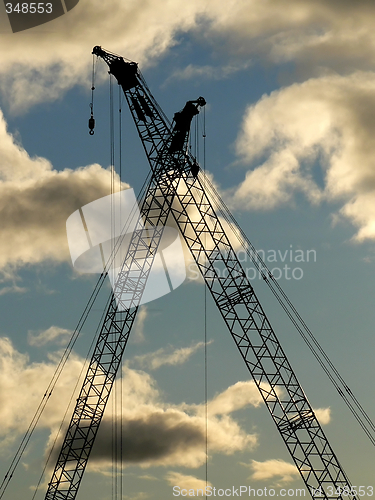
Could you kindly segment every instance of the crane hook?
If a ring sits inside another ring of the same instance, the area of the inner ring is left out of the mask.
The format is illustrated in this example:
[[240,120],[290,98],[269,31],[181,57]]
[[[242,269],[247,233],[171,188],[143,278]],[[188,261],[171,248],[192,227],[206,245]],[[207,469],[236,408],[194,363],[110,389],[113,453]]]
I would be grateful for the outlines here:
[[[90,104],[91,114],[91,115],[88,122],[89,129],[89,133],[90,135],[94,135],[95,121],[93,114],[93,97],[92,95],[92,100]],[[94,89],[94,87],[93,86],[92,89],[92,93]]]
[[89,133],[90,135],[94,135],[95,120],[93,116],[93,114],[91,114],[91,118],[90,116],[88,123],[89,129]]
[[91,115],[88,122],[89,129],[89,133],[90,135],[94,135],[95,120],[93,114],[94,100],[95,80],[95,58],[93,54],[92,78],[91,95],[91,101],[90,105]]

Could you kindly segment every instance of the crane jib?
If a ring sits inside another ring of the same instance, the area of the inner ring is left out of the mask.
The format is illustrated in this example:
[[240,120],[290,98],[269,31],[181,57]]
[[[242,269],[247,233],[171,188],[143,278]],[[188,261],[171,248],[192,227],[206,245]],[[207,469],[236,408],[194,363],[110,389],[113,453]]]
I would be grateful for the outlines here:
[[[110,53],[97,46],[92,52],[104,59],[123,90],[153,173],[141,210],[143,222],[153,227],[161,225],[172,215],[184,238],[226,325],[301,476],[312,498],[342,499],[342,491],[353,491],[347,477],[329,443],[317,418],[250,283],[205,189],[205,178],[198,175],[199,166],[188,150],[187,143],[191,120],[205,102],[203,98],[188,102],[181,112],[176,113],[172,128],[139,73],[137,64]],[[118,312],[114,298],[106,314],[95,350],[48,488],[45,499],[75,499],[136,314],[138,308]],[[123,269],[131,264],[138,242],[130,243]],[[158,235],[151,241],[152,251],[156,253],[158,245]],[[227,271],[222,275],[215,270],[214,261]],[[333,484],[338,493],[333,495],[328,493]],[[356,500],[355,494],[350,493],[344,498]],[[139,272],[147,278],[147,266]],[[190,217],[194,211],[196,218]]]

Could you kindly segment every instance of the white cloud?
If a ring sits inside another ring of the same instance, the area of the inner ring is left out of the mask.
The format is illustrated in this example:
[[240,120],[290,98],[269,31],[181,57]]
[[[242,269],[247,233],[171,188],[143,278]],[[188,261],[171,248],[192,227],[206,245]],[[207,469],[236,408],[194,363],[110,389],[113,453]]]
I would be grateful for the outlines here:
[[30,345],[35,346],[42,346],[48,344],[46,343],[54,342],[60,345],[65,345],[70,337],[72,336],[73,332],[70,330],[55,326],[52,326],[45,330],[37,332],[33,331],[28,331],[28,341]]
[[[303,192],[311,203],[318,203],[322,200],[333,201],[342,205],[338,215],[351,221],[359,229],[355,237],[359,241],[375,237],[375,206],[373,202],[375,193],[375,160],[373,140],[375,128],[372,111],[375,107],[375,74],[371,72],[359,72],[346,77],[336,75],[312,79],[271,93],[247,109],[237,143],[237,152],[244,161],[255,165],[246,175],[245,179],[236,189],[229,192],[232,196],[232,204],[237,207],[251,209],[271,209],[286,203],[292,203],[296,192]],[[315,168],[320,168],[323,185],[314,178]]]
[[[195,477],[196,476],[186,475],[177,472],[171,471],[166,475],[166,479],[171,486],[171,487],[175,486],[179,486],[181,490],[183,489],[190,490],[194,490],[194,496],[203,496],[199,491],[197,495],[197,490],[201,490],[205,491],[206,485],[206,481]],[[212,486],[211,482],[207,482],[207,486]]]
[[[334,66],[337,70],[358,67],[367,69],[373,66],[375,50],[375,4],[370,0],[363,0],[355,2],[331,0],[234,0],[223,2],[194,0],[187,2],[180,0],[170,0],[162,3],[151,0],[145,2],[109,0],[104,4],[98,0],[81,0],[78,5],[67,14],[45,25],[17,34],[4,36],[0,58],[0,86],[10,105],[14,110],[20,110],[39,102],[60,98],[65,91],[77,83],[89,86],[91,63],[90,54],[94,45],[100,44],[112,51],[145,65],[154,64],[157,58],[178,42],[178,33],[191,32],[211,42],[216,51],[235,53],[238,61],[243,58],[247,61],[250,55],[257,54],[276,62],[296,60],[306,65],[306,71],[319,71],[322,66]],[[233,65],[223,61],[223,69],[217,70],[219,74],[229,74]],[[207,75],[207,68],[203,68],[199,74]]]
[[39,157],[31,158],[26,151],[7,130],[5,119],[0,110],[0,214],[1,218],[0,237],[0,267],[3,279],[7,278],[13,281],[13,291],[24,291],[15,285],[14,277],[15,269],[19,266],[29,264],[38,264],[44,261],[64,262],[70,260],[65,228],[66,220],[72,212],[84,205],[111,192],[111,177],[110,172],[95,164],[73,170],[56,171],[47,159]]
[[[116,382],[93,449],[89,469],[105,473],[111,468],[112,458],[112,447],[111,443],[113,428],[112,416],[115,411],[115,419],[122,417],[124,464],[144,467],[157,466],[180,466],[196,468],[205,463],[205,418],[202,405],[172,405],[164,402],[153,378],[145,372],[124,366],[123,371],[122,398],[118,397],[121,389],[121,379]],[[0,432],[1,444],[3,449],[27,429],[31,419],[52,377],[61,353],[54,353],[47,362],[31,363],[28,356],[17,351],[9,339],[2,337],[0,341],[0,382],[2,390],[2,404],[0,408],[0,417],[2,424]],[[236,452],[253,449],[257,444],[257,435],[246,433],[237,422],[229,414],[231,410],[223,397],[223,415],[218,411],[213,415],[209,415],[209,428],[208,441],[210,454],[218,454],[231,455]],[[51,445],[72,394],[73,389],[82,371],[83,359],[72,353],[53,393],[38,424],[37,429],[47,429],[51,432],[47,449]],[[62,439],[61,435],[50,464],[54,463]],[[117,393],[116,406],[112,400]],[[77,395],[73,395],[72,405]]]
[[3,286],[0,289],[0,296],[10,293],[25,293],[28,289],[24,287],[20,287],[17,283],[22,279],[17,275],[16,269],[11,265],[7,265],[1,269],[0,267],[0,285],[7,284],[7,286]]
[[[112,413],[118,420],[122,414],[123,460],[125,465],[174,467],[179,466],[194,468],[199,467],[206,462],[205,443],[205,420],[204,405],[169,404],[164,402],[155,381],[148,373],[123,366],[122,381],[117,379],[92,453],[89,470],[106,474],[112,465],[112,447],[111,443],[113,428]],[[17,351],[9,339],[2,337],[0,341],[0,382],[2,389],[2,404],[0,409],[2,449],[27,429],[30,420],[54,372],[59,356],[56,352],[48,362],[30,363],[28,356]],[[245,432],[230,414],[249,405],[256,407],[261,403],[253,382],[238,382],[213,398],[209,403],[208,424],[208,448],[210,454],[232,455],[236,452],[254,449],[258,442],[256,435]],[[84,360],[72,354],[37,427],[51,430],[50,445],[70,398],[72,390],[82,370]],[[291,465],[281,461],[273,460],[264,462],[251,461],[252,478],[261,480],[276,477],[285,483],[295,476]],[[116,409],[113,400],[116,391]],[[122,399],[118,396],[122,386]],[[60,448],[58,443],[54,453]],[[317,412],[327,413],[321,409]],[[119,405],[122,400],[122,411]]]
[[[171,346],[167,348],[161,348],[154,352],[136,356],[132,359],[138,363],[141,367],[154,370],[166,365],[170,365],[174,366],[185,363],[195,352],[204,347],[204,342],[198,342],[190,346],[176,349]],[[211,340],[207,345],[212,344]]]
[[299,472],[295,465],[284,461],[280,459],[273,459],[262,462],[252,460],[250,464],[241,464],[249,468],[253,471],[249,479],[256,480],[261,480],[263,481],[272,479],[276,479],[282,483],[287,483],[292,481],[299,477]]
[[160,480],[155,476],[149,475],[150,474],[146,474],[142,475],[139,475],[138,478],[140,479],[152,481],[156,481]]
[[[5,337],[0,337],[0,378],[1,392],[0,419],[2,423],[0,431],[0,437],[4,444],[16,438],[18,434],[26,431],[35,412],[52,377],[56,367],[55,360],[39,363],[30,363],[28,355],[18,352],[14,347],[9,339]],[[64,375],[60,379],[51,396],[37,427],[50,429],[59,424],[66,408],[82,367],[82,360],[73,354],[68,361],[64,371]]]
[[245,407],[245,406],[250,405],[257,407],[261,404],[263,400],[257,387],[253,381],[239,381],[215,397],[209,402],[208,409],[210,415],[223,414],[228,414]]
[[374,23],[375,4],[370,0],[363,0],[354,3],[349,0],[264,0],[260,2],[256,0],[233,0],[225,3],[225,8],[217,9],[212,17],[212,28],[220,33],[220,37],[227,36],[232,51],[243,54],[256,52],[276,62],[297,61],[305,65],[306,71],[318,70],[323,66],[332,66],[338,69],[345,69],[359,66],[369,68],[373,65],[375,40],[374,33]]
[[239,63],[235,63],[216,67],[207,65],[201,66],[190,64],[183,69],[175,70],[170,77],[168,77],[164,84],[166,84],[173,80],[188,80],[197,78],[202,79],[206,79],[219,80],[227,77],[233,74],[246,69],[250,66],[250,62],[247,61]]
[[327,425],[331,420],[331,412],[330,408],[320,408],[318,409],[314,409],[314,412],[316,417],[321,425]]
[[144,331],[144,325],[148,315],[148,311],[146,306],[144,305],[143,305],[139,307],[136,318],[132,333],[131,338],[135,343],[143,342],[145,340]]
[[[45,32],[39,27],[11,36],[4,37],[2,53],[0,57],[0,74],[2,91],[7,96],[9,104],[14,110],[20,110],[39,102],[60,98],[64,91],[76,84],[89,85],[91,62],[90,54],[94,46],[100,44],[114,52],[120,52],[126,57],[141,63],[147,60],[152,62],[163,52],[174,44],[174,36],[177,30],[188,30],[196,24],[196,17],[205,11],[205,7],[199,4],[198,0],[188,4],[178,1],[157,2],[149,1],[140,3],[133,1],[109,0],[104,4],[98,0],[87,1],[81,0],[78,5],[67,14],[48,23]],[[98,72],[98,79],[106,77],[106,71]]]
[[[206,459],[205,446],[205,415],[202,405],[173,405],[164,403],[155,385],[155,381],[146,372],[131,369],[125,366],[123,374],[124,380],[123,406],[122,410],[123,420],[123,450],[127,450],[122,457],[125,464],[136,464],[142,467],[159,466],[181,466],[191,468],[196,468],[204,464]],[[223,401],[225,407],[222,414],[209,414],[208,429],[208,440],[209,452],[230,455],[236,452],[254,448],[257,444],[257,437],[253,434],[247,434],[229,414],[228,405]],[[111,439],[112,431],[111,403],[109,403],[107,412],[103,419],[96,443],[91,456],[90,470],[104,473],[111,467],[112,453]],[[121,413],[120,406],[116,411],[117,419]]]
[[24,293],[28,290],[24,287],[20,287],[16,285],[11,285],[13,286],[6,286],[0,289],[0,295],[4,295],[10,293]]

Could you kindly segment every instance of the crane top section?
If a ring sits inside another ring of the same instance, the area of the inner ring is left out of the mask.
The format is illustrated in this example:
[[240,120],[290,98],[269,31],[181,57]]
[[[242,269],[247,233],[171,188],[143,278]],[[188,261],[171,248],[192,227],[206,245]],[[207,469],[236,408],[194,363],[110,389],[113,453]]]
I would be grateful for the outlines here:
[[138,64],[134,62],[126,62],[123,57],[111,53],[104,50],[99,46],[94,46],[92,53],[102,58],[108,64],[109,68],[109,73],[114,75],[118,82],[122,87],[124,91],[132,88],[136,86],[139,82],[137,78],[138,74]]
[[[148,117],[152,123],[156,119],[163,121],[161,115],[161,111],[148,88],[138,68],[138,64],[134,62],[126,62],[123,57],[107,51],[98,46],[94,46],[92,53],[105,61],[109,67],[109,73],[113,75],[121,86],[126,96],[130,103],[130,109],[135,114],[136,122],[143,122],[145,125]],[[199,99],[187,101],[183,109],[174,114],[173,127],[169,128],[166,121],[164,123],[166,136],[168,136],[166,150],[170,154],[186,152],[191,123],[194,116],[198,114],[201,107],[205,106],[206,102],[203,97],[197,98]],[[194,168],[193,176],[197,175],[199,168]],[[160,125],[155,124],[156,128],[160,128]]]
[[183,149],[183,146],[189,133],[192,119],[196,115],[200,113],[198,108],[203,106],[207,103],[203,97],[199,97],[196,101],[188,101],[182,110],[174,114],[174,124],[172,140],[169,150],[171,152],[175,152]]

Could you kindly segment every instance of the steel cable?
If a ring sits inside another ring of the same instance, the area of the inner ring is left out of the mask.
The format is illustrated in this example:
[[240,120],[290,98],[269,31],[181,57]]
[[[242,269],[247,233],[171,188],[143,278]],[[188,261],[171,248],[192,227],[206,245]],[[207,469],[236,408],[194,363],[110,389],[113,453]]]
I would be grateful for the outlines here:
[[201,172],[200,175],[204,177],[206,192],[214,202],[224,220],[225,220],[244,249],[285,312],[328,377],[373,445],[375,445],[375,438],[373,434],[375,430],[375,426],[371,419],[350,389],[310,329],[300,315],[288,297],[270,271],[247,236],[239,226],[220,195],[208,176]]

